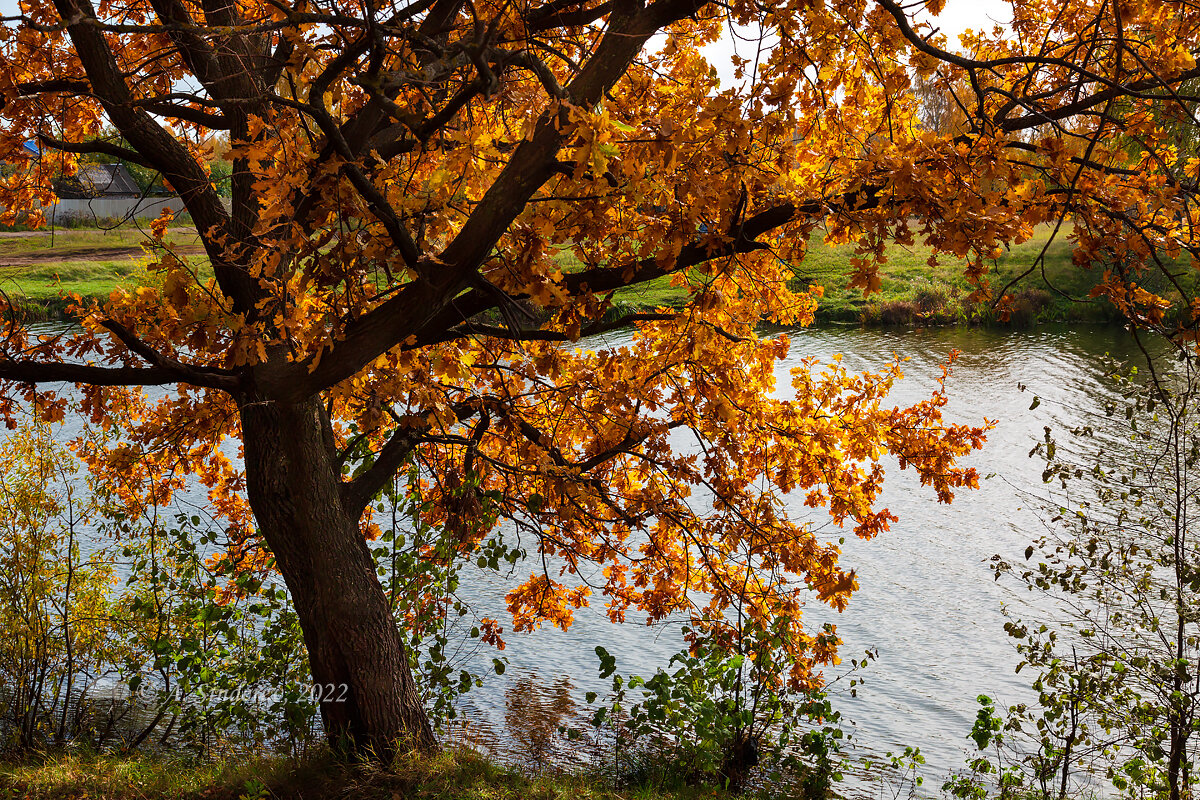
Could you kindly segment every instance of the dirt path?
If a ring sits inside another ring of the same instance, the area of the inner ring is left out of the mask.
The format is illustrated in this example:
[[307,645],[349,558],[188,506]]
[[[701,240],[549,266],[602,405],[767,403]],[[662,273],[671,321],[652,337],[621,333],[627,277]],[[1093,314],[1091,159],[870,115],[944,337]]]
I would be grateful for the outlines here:
[[[43,251],[27,252],[16,254],[0,254],[0,267],[20,267],[44,264],[59,264],[82,261],[112,261],[130,258],[144,258],[145,252],[141,247],[69,247],[48,249]],[[197,245],[175,246],[175,251],[181,255],[195,255],[204,253],[203,248]]]

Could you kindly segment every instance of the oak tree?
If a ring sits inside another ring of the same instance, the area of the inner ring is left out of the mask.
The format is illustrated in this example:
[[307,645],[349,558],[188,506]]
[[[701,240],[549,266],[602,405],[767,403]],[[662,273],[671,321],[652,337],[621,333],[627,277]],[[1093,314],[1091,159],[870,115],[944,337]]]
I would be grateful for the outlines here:
[[[130,433],[121,445],[88,451],[96,469],[120,470],[146,497],[164,503],[189,475],[199,476],[229,525],[230,551],[248,569],[276,569],[286,582],[305,634],[314,681],[349,687],[346,703],[322,703],[324,727],[384,755],[397,744],[435,744],[366,541],[375,534],[370,502],[405,463],[420,463],[429,518],[455,536],[455,558],[490,542],[496,528],[483,524],[482,497],[505,530],[526,538],[534,567],[507,595],[514,630],[568,624],[596,593],[612,619],[684,613],[717,629],[725,608],[782,630],[797,686],[819,682],[819,667],[835,658],[836,637],[807,632],[800,621],[805,600],[844,607],[856,584],[836,545],[784,510],[785,494],[869,538],[890,526],[892,514],[876,506],[889,453],[944,500],[977,478],[955,460],[983,442],[984,428],[945,424],[942,389],[909,408],[884,403],[897,365],[872,375],[807,360],[783,378],[777,373],[790,341],[760,324],[810,322],[819,291],[788,284],[811,235],[856,243],[853,283],[867,291],[879,288],[885,243],[921,240],[965,262],[981,294],[1005,294],[988,284],[986,270],[1005,244],[1029,238],[1043,224],[1072,228],[1079,262],[1109,265],[1101,291],[1142,324],[1169,325],[1168,300],[1138,284],[1158,259],[1196,252],[1193,199],[1200,160],[1174,147],[1157,107],[1191,118],[1198,10],[1185,2],[1019,0],[1008,30],[970,35],[954,48],[895,0],[24,0],[0,30],[0,157],[14,167],[0,186],[5,222],[52,201],[52,179],[97,153],[158,171],[178,195],[199,232],[206,259],[188,258],[173,247],[165,216],[154,224],[145,284],[115,292],[103,303],[76,302],[81,328],[52,337],[13,323],[0,346],[0,411],[35,401],[47,420],[71,409],[59,385],[80,386],[80,410],[98,425],[119,419]],[[911,85],[944,83],[965,117],[952,131],[922,129]],[[732,28],[760,40],[754,58],[735,57],[732,83],[722,83],[704,54]],[[622,303],[616,291],[665,280],[687,292],[682,308],[639,309]],[[228,138],[232,194],[227,206],[212,183],[205,147],[215,131]],[[609,344],[601,334],[632,325],[631,339]],[[1157,262],[1182,296],[1176,261]],[[240,440],[243,459],[234,464],[219,446]],[[487,620],[483,637],[498,643],[502,626]],[[43,156],[29,161],[23,144],[36,139]]]

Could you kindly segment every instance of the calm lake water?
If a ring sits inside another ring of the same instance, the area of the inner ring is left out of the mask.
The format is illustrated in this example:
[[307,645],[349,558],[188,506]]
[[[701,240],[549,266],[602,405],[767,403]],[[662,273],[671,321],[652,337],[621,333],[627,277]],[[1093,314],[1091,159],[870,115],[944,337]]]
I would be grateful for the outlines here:
[[[951,350],[962,352],[947,386],[951,397],[947,421],[977,423],[986,418],[997,421],[984,450],[968,459],[985,477],[978,491],[961,492],[952,505],[943,505],[908,472],[891,463],[883,502],[899,519],[889,532],[868,543],[848,537],[842,563],[856,570],[861,587],[843,614],[813,603],[808,613],[813,630],[826,621],[836,624],[847,660],[873,648],[879,655],[863,674],[856,698],[843,693],[836,700],[861,751],[878,754],[918,745],[926,758],[927,786],[937,787],[948,772],[963,765],[978,694],[990,695],[1003,705],[1032,699],[1025,676],[1014,675],[1017,657],[1003,630],[1002,604],[1022,605],[1028,597],[995,580],[987,561],[995,554],[1018,560],[1042,526],[1026,492],[1040,492],[1042,462],[1027,455],[1047,425],[1061,432],[1090,419],[1113,392],[1105,370],[1105,353],[1127,361],[1142,357],[1131,337],[1117,327],[1076,327],[1017,332],[966,329],[876,330],[842,327],[790,331],[792,358],[842,356],[851,369],[880,370],[896,355],[907,358],[905,375],[892,394],[897,405],[927,398]],[[599,608],[580,610],[569,633],[547,628],[530,635],[506,635],[509,670],[463,698],[464,717],[487,738],[525,748],[530,716],[550,717],[565,711],[586,712],[584,694],[608,691],[611,681],[598,679],[595,646],[600,644],[617,657],[619,673],[650,675],[680,649],[679,624],[645,627],[634,622],[614,627]],[[504,619],[503,598],[511,583],[493,575],[467,574],[462,593],[476,604],[478,614]],[[489,664],[494,651],[459,654],[463,665]],[[793,504],[796,517],[818,519],[797,495]],[[786,363],[780,365],[781,386],[788,387]],[[827,525],[824,532],[834,539],[841,533]],[[1037,409],[1029,409],[1035,395],[1042,400]]]
[[[918,745],[927,760],[927,786],[935,789],[950,770],[963,767],[979,694],[987,694],[1003,705],[1035,699],[1025,676],[1013,673],[1019,659],[1003,630],[1002,604],[1028,613],[1027,594],[1010,583],[996,583],[988,562],[995,553],[1016,561],[1043,527],[1027,492],[1041,492],[1042,461],[1027,455],[1047,425],[1060,432],[1092,420],[1113,388],[1105,373],[1105,355],[1136,362],[1142,356],[1131,337],[1117,327],[1075,327],[1013,332],[967,329],[877,330],[843,327],[791,331],[791,358],[842,356],[850,368],[879,370],[896,354],[909,359],[892,397],[900,405],[927,397],[951,350],[961,352],[949,382],[948,421],[978,423],[985,418],[997,421],[985,448],[968,460],[984,478],[978,491],[961,492],[952,505],[941,504],[912,474],[891,463],[882,502],[900,519],[889,532],[869,542],[847,537],[842,563],[856,570],[861,588],[841,615],[815,603],[808,612],[811,626],[833,621],[844,642],[842,653],[847,661],[871,647],[879,656],[860,676],[865,680],[854,698],[843,692],[836,700],[861,751],[877,755]],[[547,705],[563,694],[561,678],[568,678],[579,710],[586,690],[604,694],[611,683],[597,679],[596,643],[617,657],[619,673],[650,675],[680,649],[678,625],[649,628],[636,624],[610,625],[600,609],[583,609],[569,633],[547,628],[529,636],[507,636],[510,671],[466,697],[466,716],[488,728],[504,727],[506,702],[530,702],[531,686],[545,688],[536,703]],[[468,589],[486,608],[501,610],[504,582],[473,581]],[[792,509],[798,518],[814,518],[797,495]],[[841,533],[829,525],[825,532],[834,539]],[[1042,402],[1030,411],[1035,395]],[[790,364],[780,366],[782,379]]]

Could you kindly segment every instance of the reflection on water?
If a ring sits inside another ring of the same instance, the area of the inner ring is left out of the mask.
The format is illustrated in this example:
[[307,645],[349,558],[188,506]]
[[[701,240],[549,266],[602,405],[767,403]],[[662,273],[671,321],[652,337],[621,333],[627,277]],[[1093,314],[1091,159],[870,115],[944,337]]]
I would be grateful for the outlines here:
[[508,681],[504,690],[503,724],[498,726],[479,722],[479,716],[469,714],[464,724],[450,732],[447,738],[452,742],[461,742],[486,753],[493,758],[531,773],[588,766],[601,766],[611,754],[611,742],[592,727],[590,713],[578,702],[576,688],[568,676],[561,675],[546,681],[535,672],[527,672]]
[[505,720],[512,747],[526,754],[530,762],[537,764],[548,763],[559,740],[563,738],[563,729],[569,723],[573,723],[576,710],[570,679],[565,675],[543,685],[536,673],[528,673],[511,682],[505,693]]

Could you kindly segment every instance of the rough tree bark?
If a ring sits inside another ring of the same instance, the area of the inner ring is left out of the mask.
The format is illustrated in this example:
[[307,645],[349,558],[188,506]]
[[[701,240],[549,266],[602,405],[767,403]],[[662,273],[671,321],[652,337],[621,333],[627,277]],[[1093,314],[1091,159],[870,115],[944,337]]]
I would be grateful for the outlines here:
[[430,750],[437,745],[406,657],[406,645],[393,619],[355,515],[344,508],[339,491],[340,472],[334,460],[328,421],[317,397],[293,406],[249,398],[241,403],[249,497],[261,533],[270,548],[290,592],[304,634],[314,684],[321,688],[321,718],[331,742],[350,749],[370,751],[375,757],[388,760],[397,748]]

